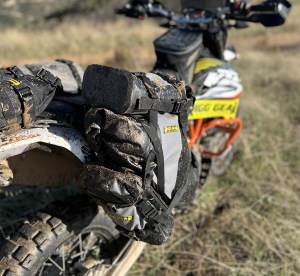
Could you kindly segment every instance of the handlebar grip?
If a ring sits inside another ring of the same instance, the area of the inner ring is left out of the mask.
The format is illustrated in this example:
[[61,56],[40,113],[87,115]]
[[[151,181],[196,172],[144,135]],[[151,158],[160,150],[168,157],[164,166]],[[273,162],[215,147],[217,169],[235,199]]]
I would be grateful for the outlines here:
[[134,1],[129,1],[124,7],[120,9],[116,9],[115,12],[118,14],[123,14],[126,16],[136,18],[143,18],[147,16],[154,17],[160,17],[171,18],[172,13],[161,4],[157,1],[152,0],[132,0]]
[[278,7],[276,7],[278,6],[273,4],[269,4],[267,5],[254,5],[249,8],[249,12],[276,12]]
[[126,14],[125,8],[117,8],[113,11],[115,11],[115,14],[121,15],[122,14]]
[[143,6],[139,5],[127,5],[122,8],[116,9],[115,8],[115,13],[120,15],[124,15],[128,17],[140,19],[143,19],[147,14]]

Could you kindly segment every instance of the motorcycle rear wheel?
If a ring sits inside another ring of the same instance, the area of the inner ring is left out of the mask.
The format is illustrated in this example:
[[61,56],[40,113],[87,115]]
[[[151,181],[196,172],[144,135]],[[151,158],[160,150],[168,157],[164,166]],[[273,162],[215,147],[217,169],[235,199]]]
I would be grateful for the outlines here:
[[25,222],[14,235],[12,238],[8,238],[0,247],[0,275],[19,275],[23,276],[40,275],[80,275],[84,276],[105,275],[110,269],[116,257],[128,241],[126,238],[120,236],[113,223],[110,218],[105,215],[103,210],[98,208],[95,204],[91,204],[88,199],[88,204],[82,205],[75,200],[71,203],[72,207],[67,208],[60,206],[52,213],[39,212],[30,220]]
[[[220,156],[216,157],[212,157],[211,166],[211,173],[215,176],[221,176],[225,174],[230,166],[234,158],[236,152],[237,146],[237,141],[233,141],[235,142]],[[210,145],[213,152],[214,148],[219,148],[225,144],[228,139],[228,134],[226,133],[221,132],[217,132],[213,138]]]

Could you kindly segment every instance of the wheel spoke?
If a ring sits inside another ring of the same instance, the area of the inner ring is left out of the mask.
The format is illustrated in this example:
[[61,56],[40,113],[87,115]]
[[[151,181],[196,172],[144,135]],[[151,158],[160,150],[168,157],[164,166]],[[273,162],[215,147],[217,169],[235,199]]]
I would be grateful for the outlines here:
[[42,274],[44,270],[45,265],[44,263],[39,273],[39,276],[42,276]]
[[73,240],[70,246],[72,246],[69,250],[69,252],[72,252],[77,246],[78,248],[79,242],[80,244],[79,237],[76,237],[74,240],[74,242]]
[[66,273],[65,259],[65,250],[63,246],[62,247],[61,251],[62,249],[62,262],[64,275],[66,275],[65,271]]
[[48,260],[54,265],[62,272],[64,272],[64,269],[60,266],[50,257]]
[[[44,262],[36,276],[49,275],[60,275],[64,276],[71,275],[94,275],[94,273],[101,271],[108,271],[112,264],[105,264],[106,260],[103,259],[101,255],[102,250],[101,246],[105,243],[106,239],[101,234],[101,232],[89,231],[91,232],[82,233],[71,237],[53,251],[52,255]],[[121,257],[118,255],[117,260]],[[125,248],[127,248],[126,244]]]
[[80,255],[80,261],[83,261],[84,260],[83,257],[84,252],[83,251],[82,236],[82,234],[80,234],[79,237],[79,241],[80,253],[79,251]]

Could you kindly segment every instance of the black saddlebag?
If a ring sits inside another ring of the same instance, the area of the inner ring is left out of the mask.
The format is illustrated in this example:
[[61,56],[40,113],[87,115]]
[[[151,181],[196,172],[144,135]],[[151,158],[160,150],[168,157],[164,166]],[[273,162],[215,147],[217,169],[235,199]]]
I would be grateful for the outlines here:
[[101,205],[116,224],[120,232],[132,238],[153,244],[161,244],[170,236],[174,223],[172,211],[183,200],[190,200],[198,183],[197,178],[188,182],[187,177],[196,166],[191,165],[191,155],[187,143],[187,112],[192,102],[190,93],[186,93],[185,84],[167,75],[132,73],[126,71],[98,65],[91,65],[86,71],[83,83],[83,92],[89,104],[93,106],[86,115],[85,122],[86,133],[90,144],[96,153],[98,161],[96,164],[86,166],[79,179],[79,185]]
[[43,69],[39,70],[35,75],[28,75],[23,73],[18,67],[14,66],[6,69],[0,70],[0,131],[11,130],[21,127],[27,128],[32,127],[37,116],[44,111],[52,99],[57,88],[61,86],[60,79],[56,78],[49,72]]

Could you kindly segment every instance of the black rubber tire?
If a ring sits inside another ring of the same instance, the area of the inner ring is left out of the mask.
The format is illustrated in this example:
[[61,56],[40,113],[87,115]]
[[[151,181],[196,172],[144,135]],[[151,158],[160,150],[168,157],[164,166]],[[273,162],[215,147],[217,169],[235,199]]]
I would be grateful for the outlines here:
[[[89,198],[82,196],[86,201],[73,199],[66,204],[66,202],[56,206],[55,210],[50,210],[51,214],[42,212],[37,213],[34,217],[22,225],[12,238],[7,239],[0,247],[0,276],[13,276],[11,275],[30,276],[35,275],[39,270],[43,264],[53,253],[59,246],[76,234],[83,232],[87,232],[91,229],[97,228],[110,243],[114,243],[119,236],[119,232],[115,228],[115,226],[111,219],[105,215],[103,210],[98,208]],[[116,252],[111,253],[112,259],[119,249],[120,245],[116,242],[114,245],[110,245],[110,249],[114,248]]]
[[[226,154],[226,156],[222,157],[212,157],[211,166],[211,171],[212,175],[217,176],[222,176],[225,174],[232,163],[236,152],[237,146],[237,141],[235,141],[232,145],[230,149]],[[218,164],[222,163],[221,164],[221,165]],[[222,158],[223,160],[220,159]]]

